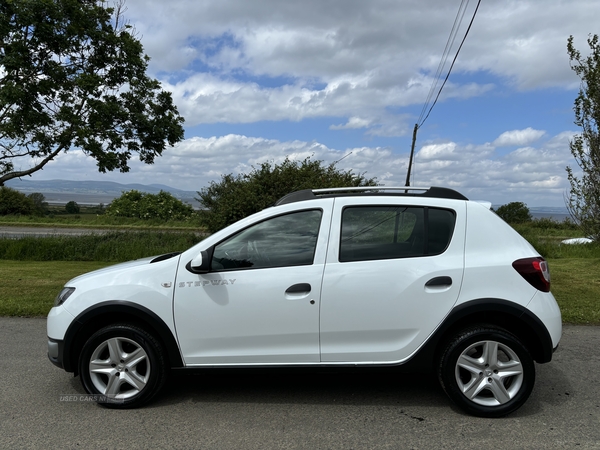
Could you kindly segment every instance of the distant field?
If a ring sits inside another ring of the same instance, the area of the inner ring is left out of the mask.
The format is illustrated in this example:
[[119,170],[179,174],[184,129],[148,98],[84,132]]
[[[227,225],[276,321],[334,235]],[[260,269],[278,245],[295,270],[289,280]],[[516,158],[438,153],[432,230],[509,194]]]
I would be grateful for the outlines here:
[[51,226],[86,228],[131,229],[169,229],[174,230],[183,229],[188,230],[193,229],[202,231],[197,218],[185,221],[144,220],[132,218],[107,216],[102,213],[102,209],[97,206],[80,206],[81,210],[79,214],[65,214],[64,207],[50,206],[49,207],[49,214],[44,216],[23,216],[19,215],[9,216],[0,216],[0,226],[24,226],[24,227],[53,225]]

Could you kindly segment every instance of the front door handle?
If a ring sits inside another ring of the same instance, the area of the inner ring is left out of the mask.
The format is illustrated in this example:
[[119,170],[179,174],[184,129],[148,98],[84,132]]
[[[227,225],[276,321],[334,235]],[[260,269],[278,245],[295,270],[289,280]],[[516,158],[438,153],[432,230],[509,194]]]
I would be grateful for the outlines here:
[[439,276],[441,277],[437,277],[430,279],[427,283],[426,281],[425,287],[447,287],[452,285],[452,278],[448,276]]
[[285,292],[286,294],[290,294],[309,293],[311,290],[311,285],[308,283],[301,283],[290,286]]

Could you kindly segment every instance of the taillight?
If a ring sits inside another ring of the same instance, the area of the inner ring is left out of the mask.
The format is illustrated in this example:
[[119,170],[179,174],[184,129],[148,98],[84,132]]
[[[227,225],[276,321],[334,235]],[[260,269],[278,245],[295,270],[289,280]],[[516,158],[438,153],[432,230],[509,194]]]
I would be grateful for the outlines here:
[[545,292],[550,292],[550,275],[547,262],[540,257],[520,259],[512,263],[516,271],[534,287],[539,290]]

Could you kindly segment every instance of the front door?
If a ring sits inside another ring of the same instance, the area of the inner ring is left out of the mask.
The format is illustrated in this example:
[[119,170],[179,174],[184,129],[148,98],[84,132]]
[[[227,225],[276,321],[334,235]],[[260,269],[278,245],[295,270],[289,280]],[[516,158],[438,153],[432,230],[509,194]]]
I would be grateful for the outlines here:
[[186,365],[307,363],[319,361],[319,319],[320,295],[329,228],[330,210],[311,209],[273,217],[250,226],[218,243],[214,248],[210,273],[201,275],[192,274],[183,267],[187,261],[181,261],[175,290],[174,313],[177,333]]

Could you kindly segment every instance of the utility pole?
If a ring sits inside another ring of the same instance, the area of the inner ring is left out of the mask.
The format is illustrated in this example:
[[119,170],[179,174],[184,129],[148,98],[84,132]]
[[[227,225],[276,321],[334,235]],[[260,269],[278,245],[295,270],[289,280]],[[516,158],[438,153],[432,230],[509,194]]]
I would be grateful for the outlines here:
[[416,138],[418,128],[418,124],[415,124],[413,132],[412,142],[408,168],[405,186],[410,186],[410,180],[412,165],[413,161]]

